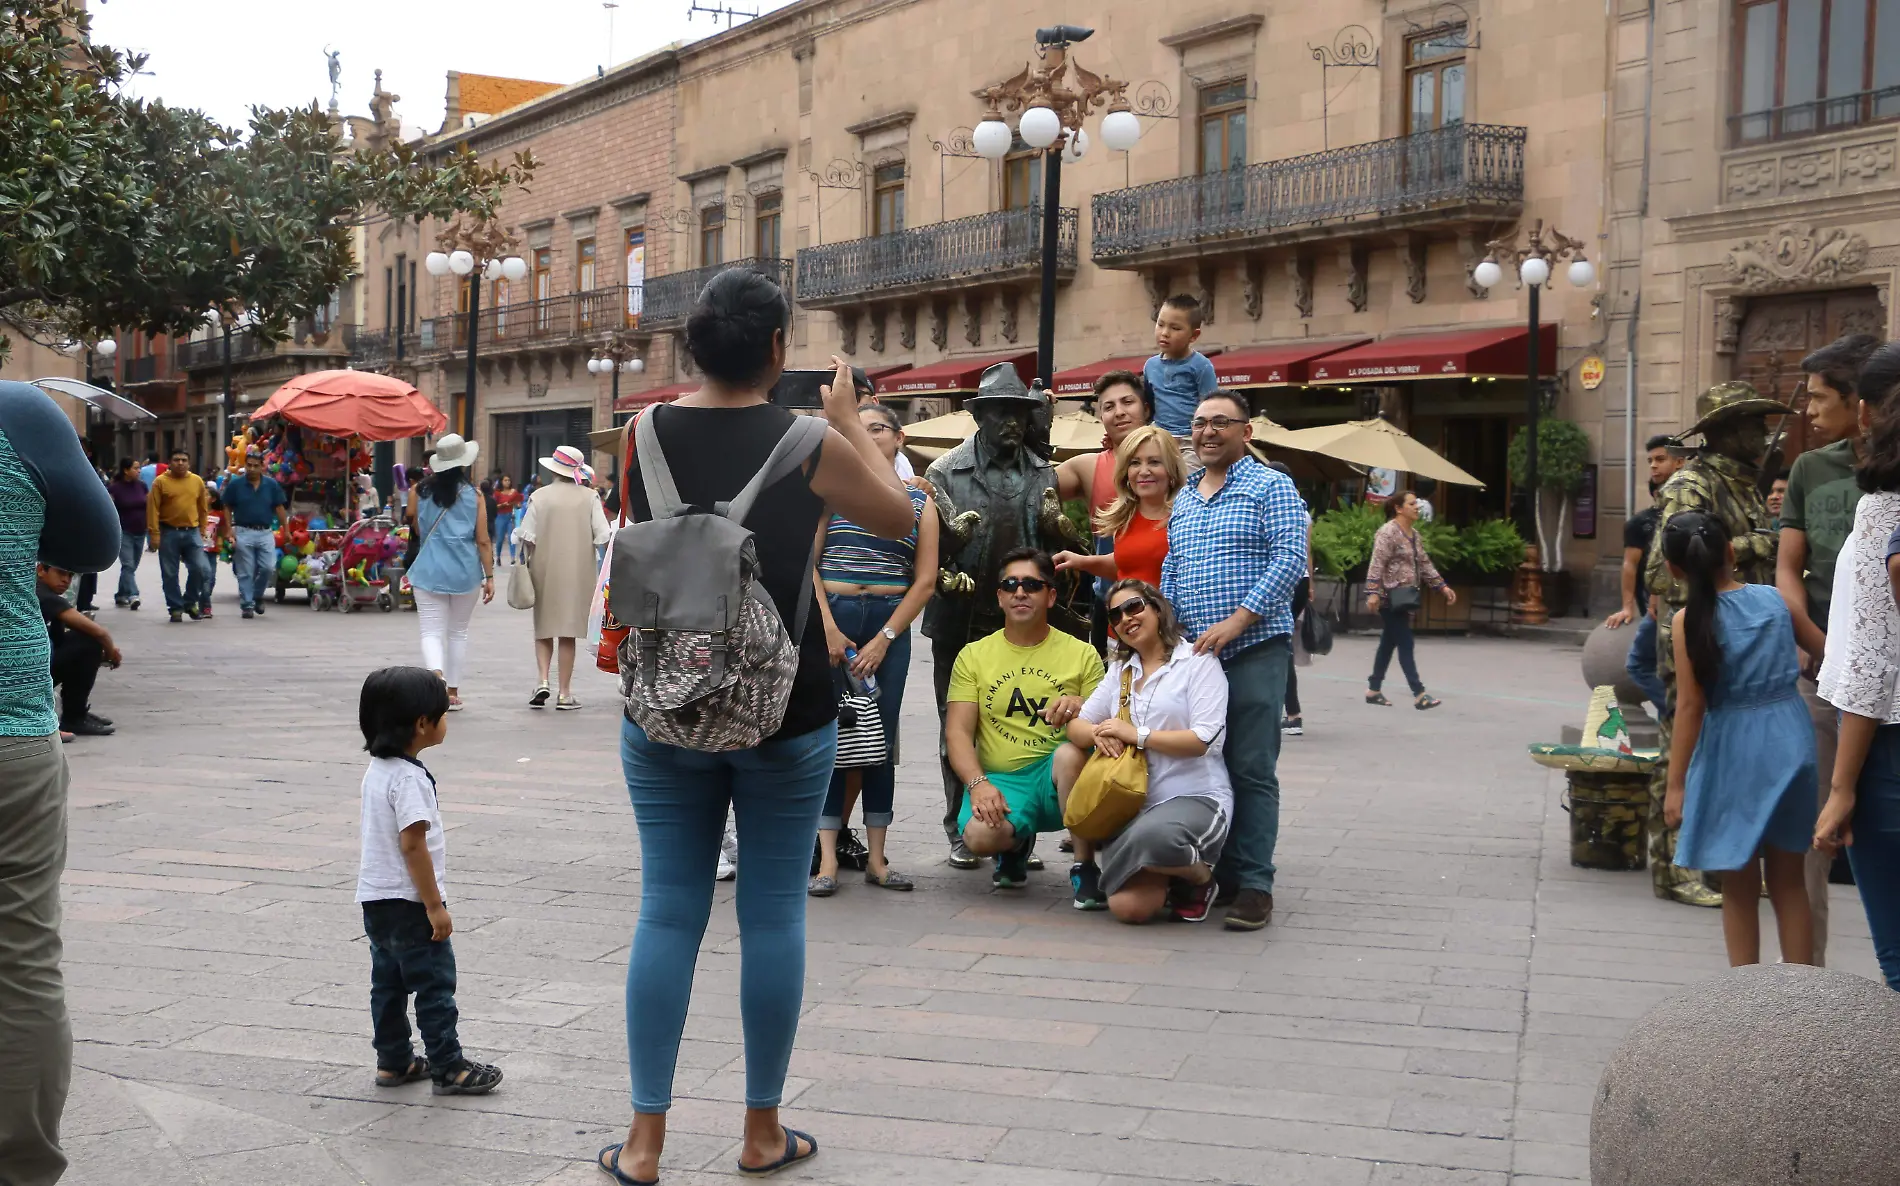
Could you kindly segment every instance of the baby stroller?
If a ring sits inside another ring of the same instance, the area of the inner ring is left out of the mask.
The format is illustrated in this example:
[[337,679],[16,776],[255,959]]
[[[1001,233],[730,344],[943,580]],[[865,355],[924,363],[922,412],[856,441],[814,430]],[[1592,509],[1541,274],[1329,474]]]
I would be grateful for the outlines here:
[[404,543],[395,533],[393,522],[385,516],[357,520],[345,533],[334,569],[341,575],[339,605],[347,613],[373,605],[388,613],[397,608],[393,589],[399,584]]

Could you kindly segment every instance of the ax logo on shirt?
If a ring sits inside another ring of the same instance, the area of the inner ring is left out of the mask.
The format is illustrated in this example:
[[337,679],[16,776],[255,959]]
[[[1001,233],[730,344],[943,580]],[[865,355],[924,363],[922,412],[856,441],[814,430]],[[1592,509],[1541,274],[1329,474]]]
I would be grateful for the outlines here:
[[1012,688],[1011,696],[1004,715],[1006,719],[1019,713],[1033,721],[1040,719],[1039,714],[1049,702],[1050,697],[1034,698],[1025,697],[1020,688]]

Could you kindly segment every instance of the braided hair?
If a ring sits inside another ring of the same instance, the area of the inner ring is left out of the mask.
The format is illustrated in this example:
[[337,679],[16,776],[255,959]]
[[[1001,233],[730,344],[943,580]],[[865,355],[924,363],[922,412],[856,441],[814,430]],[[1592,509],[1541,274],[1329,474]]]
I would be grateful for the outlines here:
[[1722,654],[1716,629],[1717,587],[1727,566],[1731,533],[1721,519],[1700,511],[1684,511],[1672,516],[1663,528],[1662,546],[1665,559],[1680,572],[1689,590],[1683,618],[1684,646],[1695,677],[1706,693],[1713,689],[1720,675]]

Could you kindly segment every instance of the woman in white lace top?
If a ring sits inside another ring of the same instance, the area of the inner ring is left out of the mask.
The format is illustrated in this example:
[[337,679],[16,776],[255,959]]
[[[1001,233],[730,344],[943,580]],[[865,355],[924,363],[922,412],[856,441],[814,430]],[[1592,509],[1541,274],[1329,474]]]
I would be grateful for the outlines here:
[[[1888,539],[1900,525],[1900,410],[1889,391],[1878,407],[1858,479],[1866,493],[1859,501],[1852,530],[1838,557],[1826,653],[1819,677],[1819,695],[1843,714],[1829,796],[1816,827],[1816,846],[1831,851],[1846,846],[1868,919],[1877,957],[1889,987],[1900,991],[1900,694],[1900,615],[1888,577]],[[1883,354],[1900,350],[1900,344],[1888,344],[1869,361],[1869,371]]]

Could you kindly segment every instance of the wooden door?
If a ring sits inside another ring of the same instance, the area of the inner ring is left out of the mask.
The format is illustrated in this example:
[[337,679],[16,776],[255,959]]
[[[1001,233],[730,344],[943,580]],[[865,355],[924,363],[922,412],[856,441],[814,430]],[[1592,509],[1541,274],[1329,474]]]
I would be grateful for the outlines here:
[[[1805,379],[1799,363],[1806,354],[1845,334],[1865,332],[1885,337],[1886,315],[1873,288],[1858,288],[1831,292],[1756,299],[1749,303],[1741,331],[1734,377],[1753,384],[1762,395],[1789,403],[1800,413],[1806,405]],[[1804,414],[1785,418],[1781,431],[1782,471],[1803,451],[1830,442],[1814,437]]]

